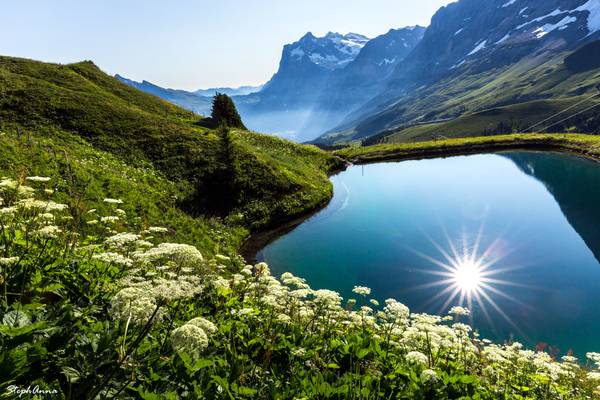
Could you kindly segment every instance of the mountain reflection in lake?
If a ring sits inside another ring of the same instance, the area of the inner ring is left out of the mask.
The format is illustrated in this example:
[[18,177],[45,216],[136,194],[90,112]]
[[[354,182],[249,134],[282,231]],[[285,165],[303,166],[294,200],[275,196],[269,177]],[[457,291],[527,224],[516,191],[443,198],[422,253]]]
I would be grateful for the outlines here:
[[474,326],[486,337],[498,340],[514,338],[531,346],[543,342],[558,347],[563,353],[572,348],[577,352],[600,350],[600,308],[597,300],[600,287],[600,165],[577,157],[551,153],[515,152],[355,166],[332,178],[335,190],[334,198],[326,208],[262,250],[257,258],[268,262],[276,275],[288,271],[306,278],[313,288],[329,288],[339,291],[346,298],[351,298],[353,285],[368,285],[379,300],[391,297],[403,302],[416,312],[440,313],[455,305],[471,303]]

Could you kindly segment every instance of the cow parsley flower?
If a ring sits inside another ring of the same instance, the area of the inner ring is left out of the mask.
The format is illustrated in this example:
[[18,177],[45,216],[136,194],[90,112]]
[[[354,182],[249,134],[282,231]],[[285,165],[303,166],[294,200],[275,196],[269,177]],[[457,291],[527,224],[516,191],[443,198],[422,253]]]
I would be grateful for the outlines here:
[[587,377],[589,380],[596,381],[600,381],[600,372],[594,371],[587,373]]
[[28,177],[26,177],[26,180],[33,182],[41,182],[43,183],[48,182],[52,179],[50,177],[32,176]]
[[162,243],[157,246],[146,251],[138,254],[136,256],[141,262],[154,262],[166,259],[168,259],[181,264],[192,266],[197,266],[203,263],[204,260],[202,255],[196,247],[184,244],[168,243]]
[[587,354],[586,352],[586,357],[592,361],[597,367],[600,367],[600,353],[594,352],[588,352]]
[[35,235],[41,238],[48,239],[53,239],[58,237],[58,234],[62,232],[57,226],[50,225],[42,227],[34,232]]
[[168,232],[168,229],[164,227],[154,227],[154,226],[148,228],[148,232],[153,233],[164,233]]
[[338,306],[343,298],[337,292],[325,289],[320,289],[313,292],[314,298],[315,303],[316,303],[330,307]]
[[354,286],[353,290],[352,291],[358,295],[367,296],[371,294],[371,289],[367,287],[361,286]]
[[267,264],[263,262],[259,263],[254,266],[255,273],[257,276],[260,275],[270,275],[270,270]]
[[409,308],[403,304],[393,299],[387,299],[385,302],[384,312],[389,320],[397,322],[403,321],[407,319],[410,313]]
[[470,310],[466,308],[459,306],[455,306],[450,309],[449,314],[457,316],[466,316],[470,315]]
[[406,354],[406,360],[411,364],[423,365],[427,365],[428,363],[428,357],[424,354],[418,351],[410,351],[410,352]]
[[289,315],[285,314],[281,313],[283,314],[278,314],[276,318],[278,322],[279,322],[285,325],[289,324],[291,321],[291,319]]
[[136,234],[130,233],[119,233],[106,239],[105,242],[108,246],[119,248],[127,246],[134,244],[139,240],[141,236]]
[[128,267],[132,266],[133,262],[132,260],[120,254],[112,252],[104,252],[106,253],[101,253],[93,256],[92,258],[109,264],[113,264]]
[[214,324],[210,321],[204,318],[200,317],[197,317],[187,322],[187,324],[193,325],[198,327],[202,329],[206,332],[212,334],[216,333],[218,330],[215,324]]
[[37,200],[32,198],[28,198],[18,202],[18,206],[23,209],[28,210],[36,209],[37,210],[42,210],[48,212],[57,211],[61,211],[69,207],[65,204],[56,203],[52,201],[47,201]]
[[291,354],[296,357],[304,357],[306,354],[306,349],[305,349],[301,347],[291,350]]
[[181,355],[184,354],[191,357],[193,360],[197,360],[202,352],[208,347],[209,341],[206,332],[198,326],[187,323],[174,330],[171,335],[171,343],[174,350]]
[[0,257],[0,266],[9,266],[15,264],[19,261],[19,257]]
[[111,302],[111,312],[114,319],[119,319],[123,321],[130,319],[133,323],[142,324],[146,323],[151,317],[155,311],[157,306],[153,297],[149,296],[147,291],[137,287],[126,287],[128,288],[121,289],[113,298]]
[[254,312],[252,308],[241,308],[233,313],[241,317],[252,315]]
[[124,202],[120,199],[105,198],[102,200],[106,203],[111,204],[121,204]]
[[425,369],[421,374],[420,377],[422,382],[427,385],[432,385],[438,382],[439,378],[437,374],[434,370],[429,369]]

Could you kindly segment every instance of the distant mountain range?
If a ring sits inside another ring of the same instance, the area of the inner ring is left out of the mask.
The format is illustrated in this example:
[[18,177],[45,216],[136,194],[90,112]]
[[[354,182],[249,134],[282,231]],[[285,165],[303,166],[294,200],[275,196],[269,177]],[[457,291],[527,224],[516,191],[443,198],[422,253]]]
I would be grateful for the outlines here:
[[166,100],[201,115],[206,115],[210,114],[212,102],[212,97],[217,93],[224,93],[230,96],[248,95],[261,90],[263,86],[242,86],[238,88],[229,88],[225,87],[205,89],[200,89],[193,92],[189,91],[163,88],[145,80],[141,82],[135,81],[116,74],[115,78],[128,85]]
[[[284,46],[278,70],[265,85],[254,93],[231,93],[247,126],[258,131],[277,134],[299,141],[313,141],[325,144],[364,140],[375,135],[394,134],[394,141],[413,140],[435,137],[435,129],[416,129],[412,127],[442,122],[490,109],[541,100],[570,98],[592,92],[600,76],[600,55],[595,55],[586,50],[577,57],[572,56],[581,47],[600,39],[600,0],[460,0],[442,8],[433,16],[429,27],[409,27],[390,31],[373,39],[354,33],[343,35],[334,32],[318,38],[309,32],[296,42]],[[147,82],[143,82],[136,87],[198,112],[206,100],[196,93],[159,88]],[[533,120],[539,111],[525,110]]]

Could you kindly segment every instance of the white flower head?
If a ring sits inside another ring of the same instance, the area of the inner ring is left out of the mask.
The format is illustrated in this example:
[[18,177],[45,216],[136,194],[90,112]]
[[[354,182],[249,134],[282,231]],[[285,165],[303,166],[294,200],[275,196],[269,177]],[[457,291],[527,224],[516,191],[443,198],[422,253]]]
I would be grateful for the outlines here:
[[123,201],[120,199],[105,198],[102,200],[106,203],[111,204],[123,204]]
[[410,364],[423,365],[427,365],[428,363],[428,357],[424,354],[418,351],[412,351],[406,354],[406,359]]
[[187,324],[190,324],[198,327],[203,329],[206,332],[212,334],[216,333],[218,330],[216,326],[210,321],[204,318],[200,317],[197,317],[187,322]]
[[206,332],[198,326],[187,323],[173,331],[171,335],[171,343],[174,350],[181,355],[184,354],[191,357],[194,360],[198,359],[203,351],[208,347],[209,341]]
[[39,182],[43,183],[48,182],[52,179],[50,177],[32,176],[28,176],[30,177],[26,177],[26,181],[27,180],[31,182]]
[[437,374],[434,370],[428,369],[427,369],[422,372],[420,377],[422,382],[427,385],[432,385],[438,382],[439,378]]
[[0,266],[8,266],[16,264],[19,260],[19,257],[0,257]]
[[450,309],[449,314],[457,316],[469,316],[470,314],[470,310],[466,308],[459,306],[455,306]]
[[352,291],[358,295],[367,296],[371,294],[371,289],[367,287],[363,286],[354,286],[353,290]]
[[146,324],[155,311],[157,306],[153,297],[149,296],[148,292],[141,288],[133,287],[126,287],[128,288],[121,289],[113,298],[111,302],[111,312],[114,319],[119,319],[123,321],[131,320],[131,322],[139,324]]

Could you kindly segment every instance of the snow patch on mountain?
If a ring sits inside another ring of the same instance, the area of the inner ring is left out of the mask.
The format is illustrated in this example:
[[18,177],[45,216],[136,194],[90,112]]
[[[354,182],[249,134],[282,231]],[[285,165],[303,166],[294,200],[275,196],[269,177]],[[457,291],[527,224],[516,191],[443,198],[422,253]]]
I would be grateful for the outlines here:
[[392,64],[396,62],[396,57],[395,57],[391,59],[385,58],[379,62],[375,63],[379,66]]
[[461,28],[454,33],[455,36],[461,33],[464,29],[465,28]]
[[523,15],[523,14],[528,8],[529,7],[525,7],[519,11],[518,15]]
[[465,61],[464,59],[459,62],[455,64],[451,67],[450,66],[450,70],[452,70],[458,68],[464,64],[465,64],[466,60]]
[[497,45],[502,43],[509,39],[511,35],[509,34],[511,33],[507,33],[506,35],[496,42],[495,41],[495,45]]
[[292,58],[301,59],[304,55],[305,54],[301,47],[297,47],[293,49],[290,54]]
[[539,28],[533,31],[537,38],[541,38],[548,34],[557,29],[560,30],[566,29],[568,26],[570,24],[577,21],[577,18],[572,16],[567,16],[560,21],[554,24],[546,24]]
[[334,44],[338,50],[351,56],[356,57],[360,51],[369,40],[367,37],[358,34],[350,33],[344,36],[341,35],[341,34],[329,32],[324,38],[327,39],[334,43]]
[[572,11],[588,11],[589,13],[587,23],[588,29],[590,35],[600,30],[600,0],[589,0],[584,4]]
[[482,50],[486,47],[487,41],[488,40],[484,40],[478,44],[471,52],[466,55],[469,56],[470,56],[475,54]]
[[514,4],[518,0],[511,0],[509,1],[503,5],[502,4],[502,8],[505,8],[510,6]]
[[[526,26],[537,22],[540,22],[548,18],[560,15],[567,13],[569,13],[569,11],[564,11],[559,8],[550,13],[540,17],[536,18],[518,26],[517,25],[517,30],[521,29]],[[600,0],[596,0],[596,1],[600,1]]]

